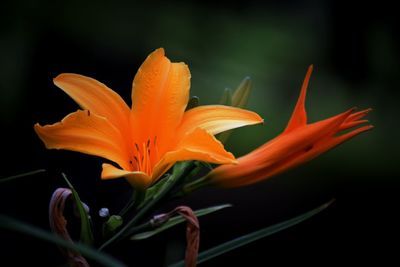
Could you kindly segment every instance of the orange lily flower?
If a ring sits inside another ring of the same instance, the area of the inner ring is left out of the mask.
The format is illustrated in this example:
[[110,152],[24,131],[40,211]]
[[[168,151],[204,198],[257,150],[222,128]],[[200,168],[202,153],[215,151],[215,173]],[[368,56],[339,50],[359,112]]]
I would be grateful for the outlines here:
[[331,149],[349,139],[372,128],[372,125],[367,125],[346,133],[340,135],[341,132],[369,121],[365,120],[360,120],[372,109],[368,109],[354,113],[354,108],[333,117],[311,124],[307,124],[307,116],[305,108],[305,101],[308,84],[313,69],[312,64],[309,68],[302,86],[301,92],[293,113],[286,129],[280,135],[246,155],[242,157],[238,158],[238,164],[232,165],[225,165],[217,167],[206,176],[203,182],[216,184],[226,187],[237,187],[255,183],[273,176],[304,163]]
[[139,69],[134,79],[132,89],[132,109],[128,106],[118,94],[101,83],[91,78],[76,74],[61,74],[54,79],[54,83],[78,103],[82,109],[68,115],[60,122],[51,125],[41,126],[37,124],[33,127],[48,149],[65,149],[102,157],[118,164],[119,168],[107,163],[102,164],[102,179],[110,179],[124,177],[135,187],[144,189],[156,181],[177,161],[196,160],[219,164],[236,163],[233,155],[225,150],[223,146],[213,135],[231,129],[247,125],[256,124],[264,121],[256,113],[232,107],[217,105],[201,106],[185,111],[189,98],[190,80],[190,72],[188,66],[183,63],[171,63],[161,48],[150,54]]

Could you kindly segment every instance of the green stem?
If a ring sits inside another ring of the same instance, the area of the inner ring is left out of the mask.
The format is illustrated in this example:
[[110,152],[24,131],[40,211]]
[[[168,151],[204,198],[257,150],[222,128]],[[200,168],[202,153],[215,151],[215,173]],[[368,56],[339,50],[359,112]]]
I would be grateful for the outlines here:
[[127,203],[121,210],[119,213],[119,214],[121,217],[125,215],[134,205],[134,194],[132,194]]
[[151,230],[155,228],[151,222],[146,222],[146,223],[139,225],[130,229],[130,230],[126,232],[126,236],[127,235],[131,236],[137,233],[144,232],[142,231],[147,231]]
[[134,208],[138,208],[143,201],[145,196],[145,191],[143,190],[136,190],[131,197],[128,202],[125,206],[119,213],[119,214],[121,217],[126,215],[130,210]]
[[183,187],[182,192],[185,196],[186,195],[192,192],[202,188],[208,185],[209,185],[210,182],[206,175],[192,182],[187,184]]
[[102,250],[108,246],[112,243],[125,236],[129,229],[133,227],[145,215],[161,200],[167,195],[167,194],[181,178],[191,173],[191,172],[196,166],[191,162],[184,162],[181,169],[175,168],[170,178],[172,182],[165,187],[163,191],[158,194],[154,199],[150,199],[147,203],[144,204],[143,208],[139,210],[135,217],[130,221],[118,232],[112,237],[103,244],[98,250]]

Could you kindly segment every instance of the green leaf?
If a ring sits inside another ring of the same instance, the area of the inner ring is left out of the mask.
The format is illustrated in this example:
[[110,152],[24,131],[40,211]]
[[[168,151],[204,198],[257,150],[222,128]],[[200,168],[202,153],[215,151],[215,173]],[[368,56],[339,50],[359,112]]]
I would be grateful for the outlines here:
[[[208,250],[201,252],[198,257],[198,263],[204,262],[220,255],[255,241],[281,231],[298,224],[308,219],[317,214],[328,207],[334,200],[332,200],[314,209],[301,215],[285,221],[262,229],[246,235],[240,237],[219,245]],[[170,267],[184,267],[184,261],[181,261],[174,264],[167,266]]]
[[51,233],[29,224],[25,223],[13,218],[0,214],[0,227],[5,229],[14,231],[33,236],[42,240],[53,243],[61,247],[79,252],[81,254],[87,258],[91,259],[95,261],[104,266],[111,267],[126,267],[126,265],[106,254],[98,251],[86,245],[79,243],[75,244],[65,240]]
[[[185,219],[180,215],[173,217],[159,227],[153,230],[140,233],[134,235],[129,239],[134,240],[142,240],[148,238],[164,231],[172,227],[185,221]],[[223,204],[225,205],[220,205],[194,211],[195,215],[199,217],[215,212],[219,210],[227,208],[233,206],[230,204]]]
[[11,181],[16,179],[25,177],[34,175],[45,172],[47,171],[44,169],[39,169],[37,170],[28,172],[12,176],[0,179],[0,184],[4,182],[6,182]]
[[114,242],[128,236],[127,233],[131,233],[131,231],[142,218],[145,215],[157,204],[166,197],[178,182],[185,177],[191,174],[191,173],[197,166],[191,161],[182,161],[184,162],[179,162],[174,165],[171,176],[168,179],[160,192],[154,197],[146,202],[141,209],[139,209],[137,215],[129,221],[117,232],[113,236],[100,246],[99,250],[102,250],[109,245]]
[[161,179],[155,184],[146,190],[145,195],[143,202],[137,207],[140,208],[146,203],[152,199],[156,197],[159,192],[162,191],[167,182],[170,177],[170,175],[166,175],[166,177],[164,177]]
[[81,222],[81,226],[80,241],[84,243],[89,245],[93,244],[93,236],[91,224],[89,215],[86,211],[81,201],[77,192],[69,181],[64,173],[62,173],[62,175],[72,192],[74,201],[78,210],[80,216]]

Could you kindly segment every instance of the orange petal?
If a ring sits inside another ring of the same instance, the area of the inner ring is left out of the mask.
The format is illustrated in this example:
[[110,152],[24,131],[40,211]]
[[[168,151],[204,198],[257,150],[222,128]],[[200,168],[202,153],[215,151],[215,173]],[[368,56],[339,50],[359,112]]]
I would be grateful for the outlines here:
[[60,122],[50,125],[42,126],[35,124],[34,128],[36,132],[48,149],[63,149],[75,151],[98,156],[108,159],[117,163],[123,168],[127,168],[129,159],[121,134],[107,119],[94,114],[87,110],[85,111],[79,110],[68,115]]
[[335,134],[341,125],[351,113],[353,109],[347,111],[340,114],[324,120],[304,126],[288,133],[282,134],[258,148],[252,153],[258,153],[263,155],[270,160],[277,161],[289,155],[306,148],[317,141],[327,136],[331,136]]
[[149,177],[146,173],[137,171],[130,171],[122,170],[117,168],[112,165],[104,163],[102,166],[103,170],[102,171],[101,178],[104,179],[109,179],[122,178],[122,177],[126,178],[129,183],[136,188],[140,189],[144,189],[148,187],[151,183],[151,177]]
[[370,112],[372,111],[372,108],[368,108],[368,109],[363,110],[352,114],[347,118],[345,122],[354,121],[358,120],[362,118]]
[[173,151],[166,153],[160,161],[155,167],[153,173],[153,180],[157,179],[164,173],[174,164],[179,161],[192,160],[196,160],[219,164],[237,163],[233,155],[225,150],[221,142],[220,142],[212,135],[203,129],[197,128],[185,137],[176,147]]
[[176,133],[176,129],[181,120],[189,98],[190,78],[190,72],[187,66],[183,63],[171,63],[169,59],[165,57],[163,49],[158,49],[148,56],[138,71],[133,81],[132,96],[132,120],[133,128],[138,130],[133,133],[138,143],[146,142],[148,138],[153,139],[157,135],[158,147],[161,153],[165,152],[166,148]]
[[297,102],[293,112],[290,120],[284,132],[285,133],[289,132],[295,129],[305,125],[307,124],[307,116],[305,108],[305,101],[309,80],[311,76],[313,69],[313,65],[310,65],[307,71],[306,76],[302,85],[301,91]]
[[79,104],[82,108],[100,116],[107,118],[109,122],[122,131],[121,133],[125,135],[129,124],[129,116],[130,112],[129,108],[121,97],[115,92],[103,84],[94,79],[81,75],[69,73],[65,73],[58,76],[53,80],[56,86],[60,88]]
[[220,166],[212,171],[208,176],[214,182],[226,187],[234,187],[247,185],[261,181],[293,168],[313,159],[323,153],[331,149],[355,136],[372,128],[372,126],[368,125],[336,137],[336,133],[341,130],[342,124],[348,123],[348,119],[351,115],[350,110],[346,112],[320,122],[308,125],[304,127],[286,134],[281,135],[257,149],[246,155],[238,159],[238,165],[226,165]]
[[352,114],[347,118],[341,126],[339,130],[346,130],[346,129],[354,127],[360,124],[368,122],[368,120],[359,120],[369,113],[372,109],[370,108]]
[[361,133],[369,130],[374,127],[370,125],[367,125],[354,130],[343,135],[334,137],[330,137],[320,140],[316,143],[308,150],[306,152],[300,153],[297,155],[293,155],[284,161],[281,162],[272,168],[268,172],[268,177],[276,175],[282,172],[293,168],[305,163],[330,150],[342,143],[356,136]]
[[199,127],[214,135],[224,131],[248,125],[258,124],[263,122],[263,120],[259,115],[254,112],[238,108],[220,105],[209,105],[205,106],[201,106],[188,110],[183,117],[182,123],[178,130],[180,134],[185,134],[190,132]]
[[215,169],[209,174],[209,178],[222,186],[232,187],[250,184],[263,180],[289,168],[303,163],[306,159],[301,157],[308,151],[314,149],[315,144],[331,138],[336,134],[341,125],[349,116],[354,109],[350,110],[325,120],[304,126],[288,133],[282,134],[248,154],[238,159],[238,165],[223,165]]

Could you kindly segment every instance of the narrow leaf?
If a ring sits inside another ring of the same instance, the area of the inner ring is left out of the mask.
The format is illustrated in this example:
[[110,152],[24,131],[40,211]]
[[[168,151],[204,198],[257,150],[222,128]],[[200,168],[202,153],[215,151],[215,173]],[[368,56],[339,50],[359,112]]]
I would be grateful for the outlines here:
[[[129,239],[134,240],[140,240],[148,238],[164,231],[172,227],[185,221],[185,219],[180,215],[173,217],[164,224],[157,228],[153,230],[140,233],[134,235]],[[230,204],[223,204],[225,205],[220,205],[194,211],[195,215],[199,217],[215,212],[219,210],[227,208],[233,206]]]
[[93,235],[89,216],[82,203],[77,192],[69,181],[64,173],[61,174],[70,188],[73,194],[73,198],[74,200],[80,216],[81,222],[81,226],[80,241],[84,243],[89,245],[93,243]]
[[[317,214],[328,207],[334,200],[332,200],[314,209],[301,215],[285,221],[254,232],[240,237],[219,245],[208,250],[201,252],[198,257],[198,263],[204,262],[220,255],[255,241],[281,231],[298,224],[308,219]],[[167,266],[170,267],[184,267],[184,261],[181,261],[174,264]]]
[[45,241],[53,243],[61,247],[65,247],[67,249],[73,250],[78,252],[84,256],[93,260],[104,266],[111,267],[126,267],[126,265],[104,253],[102,253],[86,245],[80,243],[76,244],[67,241],[55,235],[44,230],[26,223],[10,217],[0,214],[0,227],[5,229],[14,231],[29,235]]
[[25,177],[34,175],[45,172],[47,171],[44,169],[39,169],[37,170],[28,172],[12,176],[0,179],[0,184],[4,182],[6,182],[11,181],[16,179]]

